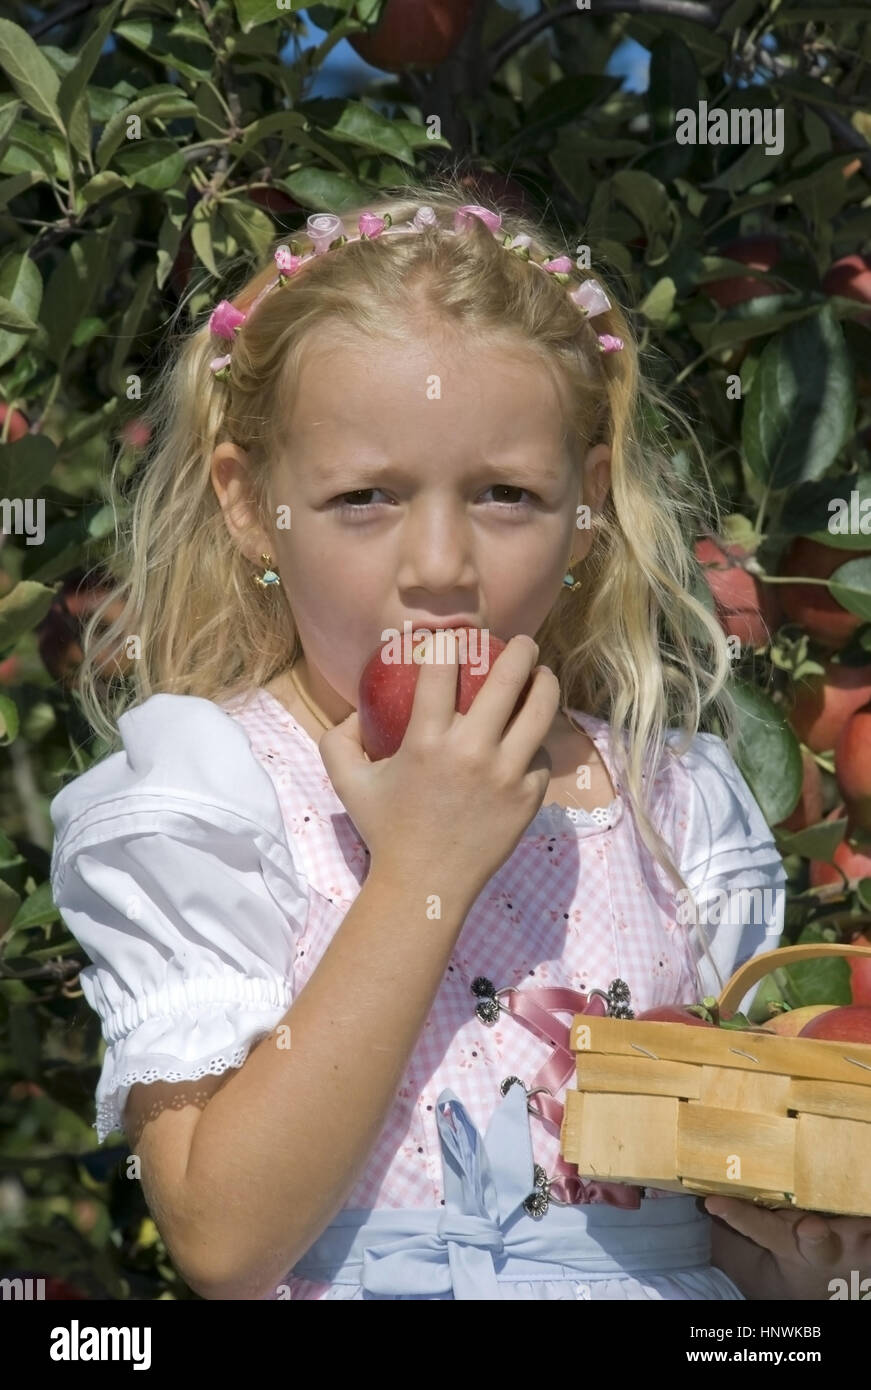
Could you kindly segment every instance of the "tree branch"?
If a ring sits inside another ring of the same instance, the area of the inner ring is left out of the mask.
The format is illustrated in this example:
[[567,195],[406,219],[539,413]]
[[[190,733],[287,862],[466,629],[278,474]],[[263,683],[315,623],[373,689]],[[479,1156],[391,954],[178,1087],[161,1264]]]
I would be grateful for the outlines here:
[[634,13],[672,16],[701,24],[707,28],[716,28],[720,20],[722,8],[713,3],[703,3],[699,0],[591,0],[591,10],[579,10],[574,0],[549,11],[544,11],[521,22],[500,39],[489,51],[488,64],[490,77],[520,48],[527,44],[546,28],[563,19],[585,17],[589,18],[606,14]]
[[95,0],[72,0],[72,2],[63,9],[47,18],[43,19],[29,30],[30,36],[35,40],[41,37],[45,33],[73,18],[94,8]]

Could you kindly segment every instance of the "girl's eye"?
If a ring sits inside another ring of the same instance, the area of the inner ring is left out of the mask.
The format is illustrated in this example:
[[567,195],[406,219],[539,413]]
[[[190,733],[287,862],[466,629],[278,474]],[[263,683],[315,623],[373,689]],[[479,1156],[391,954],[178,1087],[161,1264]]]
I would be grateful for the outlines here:
[[[371,502],[352,502],[346,499],[362,499],[382,490],[374,488],[367,488],[346,493],[339,496],[336,500],[337,509],[349,513],[353,512],[360,513],[370,510]],[[533,495],[525,489],[511,485],[498,484],[487,490],[502,493],[524,493],[528,499]],[[524,509],[530,503],[509,501],[502,500],[498,502],[502,510],[515,511]]]

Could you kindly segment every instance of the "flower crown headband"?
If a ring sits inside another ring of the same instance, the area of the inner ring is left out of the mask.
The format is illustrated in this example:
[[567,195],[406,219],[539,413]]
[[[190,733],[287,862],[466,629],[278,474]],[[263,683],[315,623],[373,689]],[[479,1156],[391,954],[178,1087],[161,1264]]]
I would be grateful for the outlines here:
[[[214,335],[233,342],[236,334],[264,296],[277,286],[282,286],[307,262],[347,243],[360,240],[373,240],[382,235],[394,232],[420,232],[437,225],[437,215],[432,207],[424,206],[419,208],[411,222],[394,225],[390,214],[379,216],[371,212],[363,212],[358,219],[358,235],[348,237],[340,216],[330,213],[313,214],[307,218],[306,233],[313,244],[313,250],[301,255],[297,253],[296,242],[278,247],[274,255],[278,275],[259,292],[246,312],[240,311],[227,300],[221,300],[209,318],[209,328]],[[529,250],[531,238],[524,234],[511,238],[506,232],[501,240],[503,246],[564,284],[568,284],[573,267],[570,257],[563,255],[542,263],[531,260]],[[585,280],[568,295],[588,319],[610,310],[611,303],[600,284],[593,278]],[[454,212],[453,235],[468,228],[472,217],[479,218],[495,235],[501,231],[502,215],[477,205],[465,205]],[[597,334],[597,344],[600,351],[606,353],[623,350],[623,339],[609,334]],[[215,379],[224,380],[229,376],[230,352],[212,360],[209,365]]]

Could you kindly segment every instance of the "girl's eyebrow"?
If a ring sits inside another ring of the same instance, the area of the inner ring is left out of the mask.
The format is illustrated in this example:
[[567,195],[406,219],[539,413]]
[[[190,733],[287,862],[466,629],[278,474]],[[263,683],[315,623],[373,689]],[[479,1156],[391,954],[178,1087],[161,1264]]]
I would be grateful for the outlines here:
[[[523,472],[544,482],[556,484],[563,481],[565,470],[542,466],[542,459],[532,456],[526,459],[489,461],[472,464],[466,471],[466,476],[473,478],[498,473],[508,477]],[[325,464],[316,469],[317,480],[329,483],[340,480],[355,470],[363,471],[373,479],[403,476],[404,470],[401,464],[381,464],[360,459],[349,458],[333,466]]]

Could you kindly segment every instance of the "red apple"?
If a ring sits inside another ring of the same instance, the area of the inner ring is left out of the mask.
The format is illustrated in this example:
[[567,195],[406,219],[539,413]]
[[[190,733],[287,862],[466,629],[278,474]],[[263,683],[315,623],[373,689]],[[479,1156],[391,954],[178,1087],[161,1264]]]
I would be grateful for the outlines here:
[[779,828],[789,831],[797,832],[821,821],[823,813],[823,787],[821,770],[812,753],[802,748],[803,778],[801,791],[798,803],[789,816],[779,823]]
[[[824,585],[780,584],[782,609],[790,620],[801,625],[820,646],[831,649],[841,648],[865,620],[843,608]],[[791,545],[781,560],[778,571],[781,576],[795,576],[826,579],[837,569],[848,561],[866,556],[868,551],[840,549],[824,545],[806,537],[799,537]]]
[[17,654],[13,654],[0,662],[0,685],[6,686],[13,685],[20,679],[20,659]]
[[740,544],[722,544],[709,536],[697,540],[694,550],[696,558],[704,568],[704,576],[714,599],[718,617],[727,636],[738,637],[741,642],[755,648],[767,644],[778,623],[779,609],[777,598],[771,591],[774,586],[763,585],[743,566],[750,553]]
[[467,29],[473,12],[475,0],[387,0],[378,23],[372,32],[349,35],[349,41],[357,53],[368,63],[384,71],[399,72],[406,68],[431,68],[445,61],[457,46]]
[[[850,890],[854,890],[858,881],[863,878],[871,876],[871,854],[852,844],[846,836],[834,851],[832,862],[816,860],[811,860],[809,868],[809,883],[812,888],[830,884],[843,885],[845,876]],[[847,814],[844,805],[839,805],[825,817],[826,821],[841,819]]]
[[300,213],[299,204],[287,193],[282,189],[270,186],[250,189],[246,196],[254,203],[274,217],[278,217]]
[[[26,417],[19,410],[13,410],[9,426],[7,442],[11,443],[16,441],[28,433],[29,425]],[[0,437],[2,435],[8,412],[8,405],[4,402],[0,402]]]
[[[82,640],[84,624],[92,612],[108,593],[107,581],[94,571],[87,574],[77,571],[67,579],[54,599],[47,615],[36,628],[38,651],[51,676],[67,688],[74,686],[77,670],[83,659]],[[122,673],[129,670],[131,662],[122,649],[112,660],[107,652],[96,652],[98,678],[111,676],[117,669]],[[103,628],[116,621],[123,609],[123,599],[117,598],[103,616]]]
[[458,180],[467,193],[469,202],[489,207],[498,205],[508,211],[530,215],[534,210],[526,191],[514,180],[500,173],[482,169],[473,169]]
[[[823,289],[828,294],[849,298],[861,302],[871,304],[871,257],[854,254],[840,259],[831,265],[823,280]],[[871,327],[871,313],[859,315],[856,321]]]
[[[790,287],[785,282],[764,280],[750,276],[731,276],[720,280],[709,282],[701,286],[702,291],[723,308],[730,308],[757,297],[770,296],[789,291]],[[783,245],[778,237],[761,235],[742,238],[718,248],[718,254],[727,259],[742,262],[752,269],[771,271],[782,257]]]
[[871,699],[871,665],[849,666],[828,660],[822,676],[816,674],[797,683],[795,687],[795,702],[787,718],[797,736],[812,751],[822,753],[834,748],[839,734],[850,716]]
[[824,1040],[839,1041],[851,1043],[871,1043],[871,1005],[854,1004],[836,1007],[819,1014],[808,1022],[797,1036]]
[[871,831],[871,704],[854,713],[846,723],[837,740],[834,757],[837,785],[846,805],[851,826]]
[[[851,996],[853,1004],[871,1005],[871,953],[863,957],[858,956],[846,958],[851,971]],[[856,933],[851,944],[866,947],[871,947],[871,939],[861,933]]]
[[[414,650],[423,653],[423,640],[419,638],[412,645],[412,660],[386,663],[381,657],[385,644],[379,644],[367,661],[360,679],[358,695],[358,710],[361,739],[365,750],[372,761],[392,756],[400,746],[411,715],[420,666],[413,656]],[[491,633],[487,633],[488,647],[480,634],[488,631],[465,627],[453,630],[466,636],[465,649],[461,639],[457,642],[459,658],[458,685],[455,707],[459,713],[466,714],[492,666],[507,644]],[[532,681],[531,675],[518,700],[514,713],[520,708]],[[437,660],[439,652],[436,638],[432,637]],[[479,671],[478,665],[487,667]]]
[[652,1021],[675,1022],[697,1026],[714,1027],[712,1023],[690,1011],[690,1006],[679,1004],[666,1004],[668,1005],[657,1006],[635,1015],[635,1021]]

